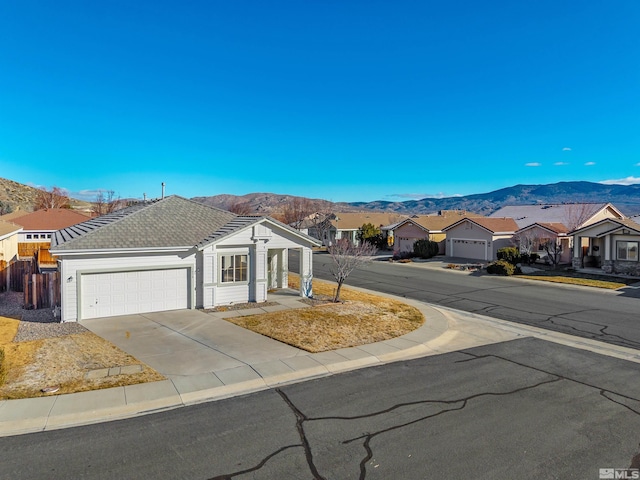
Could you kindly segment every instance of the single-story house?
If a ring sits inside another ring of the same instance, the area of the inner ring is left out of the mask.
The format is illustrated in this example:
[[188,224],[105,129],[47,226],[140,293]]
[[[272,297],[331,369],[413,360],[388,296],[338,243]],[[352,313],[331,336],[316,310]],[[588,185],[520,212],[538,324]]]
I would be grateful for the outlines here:
[[563,204],[545,204],[504,206],[489,215],[490,218],[513,218],[520,229],[536,223],[548,223],[563,224],[571,231],[599,221],[605,218],[624,218],[623,213],[610,203],[567,203]]
[[330,245],[339,239],[346,238],[357,245],[358,242],[357,234],[363,225],[371,224],[375,227],[381,229],[386,226],[396,223],[407,217],[396,213],[350,212],[337,212],[329,215],[325,221],[328,223],[319,227],[313,227],[308,230],[310,235],[319,240],[325,245]]
[[48,255],[48,251],[53,233],[58,230],[86,221],[90,217],[86,214],[69,209],[54,208],[39,210],[29,213],[20,212],[15,216],[8,214],[1,219],[13,218],[9,221],[23,227],[18,236],[18,255],[21,260],[31,260],[35,254],[42,250],[44,255]]
[[[554,263],[548,258],[549,254],[558,256],[557,263],[572,263],[572,255],[571,251],[572,239],[568,234],[568,229],[563,223],[534,223],[516,231],[513,238],[513,242],[519,249],[521,253],[528,252],[537,254],[542,261]],[[552,244],[548,253],[545,248],[545,244]]]
[[296,249],[300,252],[301,296],[311,296],[312,258],[311,247],[320,245],[318,241],[272,218],[257,216],[241,216],[177,196],[170,196],[159,200],[141,202],[129,207],[55,232],[52,238],[51,253],[57,256],[61,275],[61,315],[64,322],[93,318],[178,309],[206,308],[237,303],[266,301],[269,289],[287,287],[288,249]]
[[479,217],[475,218],[464,218],[442,229],[446,234],[446,256],[459,257],[483,261],[492,261],[496,259],[498,249],[512,245],[512,238],[518,227],[515,221],[511,218],[499,218]]
[[595,223],[576,230],[570,233],[573,237],[573,243],[576,247],[573,251],[572,264],[574,268],[595,267],[600,268],[607,273],[622,273],[634,275],[640,275],[639,251],[640,241],[640,224],[628,219],[615,219],[607,218]]
[[405,252],[412,252],[414,243],[418,240],[426,239],[440,243],[439,254],[445,254],[445,244],[446,234],[443,229],[463,218],[472,217],[470,218],[482,217],[482,215],[470,213],[463,210],[442,210],[436,215],[415,215],[396,224],[393,229],[394,246],[394,250],[400,253]]
[[18,235],[22,228],[20,226],[10,222],[0,220],[0,262],[4,262],[8,263],[16,259],[18,255]]

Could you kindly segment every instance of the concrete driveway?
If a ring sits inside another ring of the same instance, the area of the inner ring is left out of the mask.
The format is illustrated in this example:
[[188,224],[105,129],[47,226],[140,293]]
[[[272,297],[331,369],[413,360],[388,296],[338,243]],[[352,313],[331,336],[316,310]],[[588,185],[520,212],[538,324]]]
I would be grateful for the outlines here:
[[309,353],[244,329],[217,317],[213,314],[195,310],[171,311],[86,320],[82,324],[94,333],[104,338],[166,376],[198,375],[203,373],[230,369],[308,354]]

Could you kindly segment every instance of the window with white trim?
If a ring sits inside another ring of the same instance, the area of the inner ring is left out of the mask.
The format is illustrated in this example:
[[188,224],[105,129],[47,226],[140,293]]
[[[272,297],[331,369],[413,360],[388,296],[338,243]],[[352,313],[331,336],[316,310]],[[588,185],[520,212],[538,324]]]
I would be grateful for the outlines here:
[[227,283],[248,282],[248,255],[244,254],[237,254],[233,255],[220,255],[220,279],[221,283]]
[[631,241],[617,241],[617,260],[638,261],[638,246],[639,242]]

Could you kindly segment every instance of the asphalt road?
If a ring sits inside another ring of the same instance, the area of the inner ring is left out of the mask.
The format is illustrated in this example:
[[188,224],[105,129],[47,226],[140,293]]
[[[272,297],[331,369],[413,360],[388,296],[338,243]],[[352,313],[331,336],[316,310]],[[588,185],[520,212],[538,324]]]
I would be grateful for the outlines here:
[[599,479],[599,468],[627,468],[638,446],[640,427],[640,383],[636,379],[639,365],[534,339],[524,339],[355,371],[246,396],[158,413],[127,420],[0,439],[0,478],[13,479],[279,479],[491,479]]
[[[347,279],[346,284],[405,297],[434,304],[561,332],[632,348],[640,349],[640,288],[629,287],[615,291],[593,288],[569,286],[544,282],[477,274],[381,261],[375,261],[354,271]],[[314,277],[333,280],[330,274],[331,259],[328,254],[316,253],[314,257]],[[295,272],[299,263],[292,256],[289,267]]]

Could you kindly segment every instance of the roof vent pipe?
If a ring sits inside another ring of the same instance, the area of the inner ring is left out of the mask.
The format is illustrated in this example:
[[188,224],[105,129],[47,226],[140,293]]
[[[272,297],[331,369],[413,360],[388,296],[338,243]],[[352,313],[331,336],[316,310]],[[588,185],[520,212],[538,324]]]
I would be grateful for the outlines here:
[[165,197],[165,182],[162,182],[162,197],[160,198],[164,199]]

